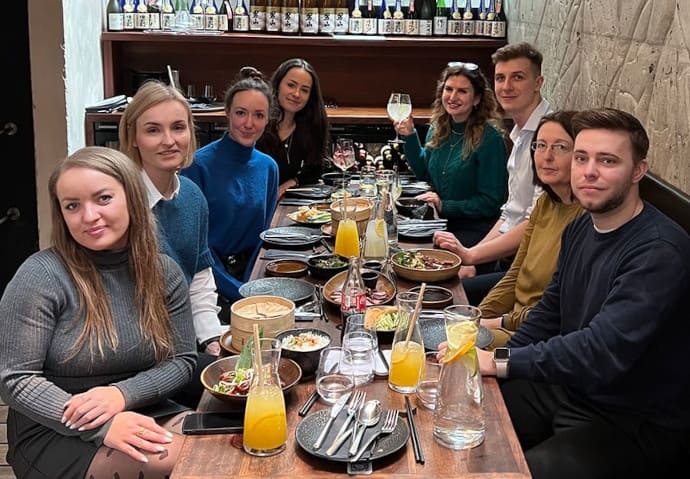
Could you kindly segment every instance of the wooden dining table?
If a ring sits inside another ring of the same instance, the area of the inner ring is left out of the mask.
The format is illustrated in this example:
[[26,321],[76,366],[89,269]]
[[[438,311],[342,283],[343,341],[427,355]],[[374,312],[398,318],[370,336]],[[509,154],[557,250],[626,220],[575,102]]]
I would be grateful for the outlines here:
[[[495,378],[483,378],[483,405],[486,424],[485,438],[482,444],[472,449],[455,451],[441,446],[433,438],[433,412],[418,406],[414,394],[408,396],[414,407],[414,417],[425,463],[416,462],[411,437],[404,448],[373,461],[371,478],[415,478],[422,477],[445,478],[458,477],[496,479],[531,478],[525,459]],[[280,478],[322,478],[347,475],[347,463],[330,461],[316,457],[301,448],[296,439],[296,429],[303,419],[297,412],[315,389],[314,377],[304,379],[285,394],[288,434],[286,449],[281,453],[268,457],[251,456],[242,450],[242,434],[196,435],[186,436],[180,456],[171,476],[172,479],[273,477]],[[405,413],[405,396],[390,389],[386,377],[376,376],[374,381],[363,386],[368,399],[379,399],[384,409],[397,409]],[[319,319],[309,322],[298,322],[297,326],[316,327],[329,333],[337,345],[340,340],[340,315],[337,307],[327,302],[324,306],[328,320]],[[230,410],[231,406],[205,392],[198,406],[198,411],[219,412]],[[272,227],[294,225],[287,215],[298,207],[279,204],[273,218]],[[437,284],[452,290],[455,304],[466,303],[466,297],[458,277]],[[258,259],[253,269],[252,279],[265,277],[266,259]],[[431,241],[423,242],[399,242],[400,248],[431,247]],[[398,278],[396,282],[397,291],[403,291],[419,284]],[[311,409],[310,414],[330,406],[318,400]],[[325,248],[320,242],[315,251],[310,248],[308,252],[322,252]],[[279,247],[264,244],[259,258],[263,257],[265,249]],[[304,280],[320,284],[324,283],[305,275]]]

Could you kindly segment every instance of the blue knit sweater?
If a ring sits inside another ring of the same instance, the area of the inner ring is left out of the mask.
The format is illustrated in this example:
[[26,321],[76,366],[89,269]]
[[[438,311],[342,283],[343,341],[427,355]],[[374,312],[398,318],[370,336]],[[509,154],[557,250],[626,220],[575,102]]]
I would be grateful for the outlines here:
[[188,284],[190,284],[194,275],[200,271],[212,266],[213,260],[208,245],[208,207],[205,197],[196,184],[186,177],[179,176],[180,186],[178,194],[168,200],[158,202],[153,209],[158,225],[158,234],[161,250],[175,260],[182,269]]
[[[220,294],[232,301],[242,298],[237,290],[249,276],[261,245],[259,234],[270,227],[271,220],[277,204],[278,184],[278,167],[271,157],[251,147],[247,148],[234,141],[226,133],[222,138],[207,145],[197,151],[192,165],[180,173],[197,184],[207,199],[209,210],[209,231],[208,242],[213,258],[213,272]],[[248,264],[242,281],[236,279],[225,271],[224,262],[227,256],[244,252],[250,254],[251,258]]]

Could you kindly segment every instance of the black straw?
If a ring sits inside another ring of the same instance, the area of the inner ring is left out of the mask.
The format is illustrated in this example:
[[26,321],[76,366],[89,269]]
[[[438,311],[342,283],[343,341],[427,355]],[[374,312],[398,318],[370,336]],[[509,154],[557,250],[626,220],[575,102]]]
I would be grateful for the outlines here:
[[418,434],[413,415],[413,411],[410,402],[409,398],[406,394],[405,398],[407,417],[410,428],[413,446],[415,457],[416,463],[424,464],[425,460],[419,439]]
[[318,398],[318,394],[317,390],[314,390],[310,396],[308,398],[305,403],[299,411],[298,414],[301,417],[305,417],[315,402]]

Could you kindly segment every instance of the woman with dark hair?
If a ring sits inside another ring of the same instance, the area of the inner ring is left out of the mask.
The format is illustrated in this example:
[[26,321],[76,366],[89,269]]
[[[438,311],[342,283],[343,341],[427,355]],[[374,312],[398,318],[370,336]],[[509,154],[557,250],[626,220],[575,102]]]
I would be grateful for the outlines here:
[[451,62],[443,71],[437,85],[429,129],[424,146],[420,142],[411,116],[400,122],[394,122],[395,129],[405,138],[404,148],[406,159],[418,179],[430,181],[433,191],[418,195],[418,199],[432,203],[441,218],[448,218],[448,229],[465,245],[473,245],[483,238],[498,218],[505,194],[507,173],[506,166],[506,147],[501,131],[502,127],[495,97],[485,77],[474,63]]
[[80,149],[57,165],[49,180],[52,227],[52,246],[27,258],[8,285],[0,302],[0,395],[9,406],[7,419],[8,459],[17,478],[169,477],[181,449],[184,438],[169,431],[181,418],[168,415],[182,409],[168,400],[191,380],[196,358],[189,293],[182,270],[171,258],[159,252],[155,224],[139,168],[122,153],[108,148],[89,147]]
[[537,201],[511,267],[505,275],[490,291],[479,305],[482,315],[481,324],[491,329],[494,339],[490,349],[504,345],[541,297],[555,270],[560,248],[562,232],[571,221],[585,212],[573,196],[570,181],[570,173],[574,142],[572,122],[575,111],[561,111],[543,115],[535,132],[531,146],[532,165],[535,184],[541,186],[544,191]]
[[272,157],[278,165],[280,176],[279,198],[287,189],[304,184],[312,184],[317,182],[323,170],[323,160],[327,155],[327,148],[329,140],[329,128],[318,76],[315,70],[305,59],[294,58],[285,61],[275,71],[271,80],[277,114],[270,119],[268,126],[257,144],[257,148]]
[[241,298],[239,287],[248,279],[261,245],[259,234],[270,227],[270,223],[277,204],[278,184],[278,167],[271,157],[255,149],[255,143],[263,133],[270,117],[272,101],[272,91],[259,71],[251,67],[245,67],[240,70],[237,81],[227,90],[225,97],[225,110],[228,120],[228,131],[222,138],[207,145],[197,151],[193,163],[181,173],[196,183],[205,195],[209,209],[209,245],[213,258],[212,267],[219,295],[221,321],[227,323],[229,319],[229,304]]

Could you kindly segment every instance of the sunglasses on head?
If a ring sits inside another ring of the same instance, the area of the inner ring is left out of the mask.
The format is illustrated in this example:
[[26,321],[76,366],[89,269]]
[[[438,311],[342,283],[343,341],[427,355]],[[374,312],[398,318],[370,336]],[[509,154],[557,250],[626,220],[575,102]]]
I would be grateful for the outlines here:
[[472,71],[479,69],[478,65],[474,63],[466,62],[452,61],[454,62],[449,62],[448,61],[447,66],[453,68],[464,68],[465,70]]

